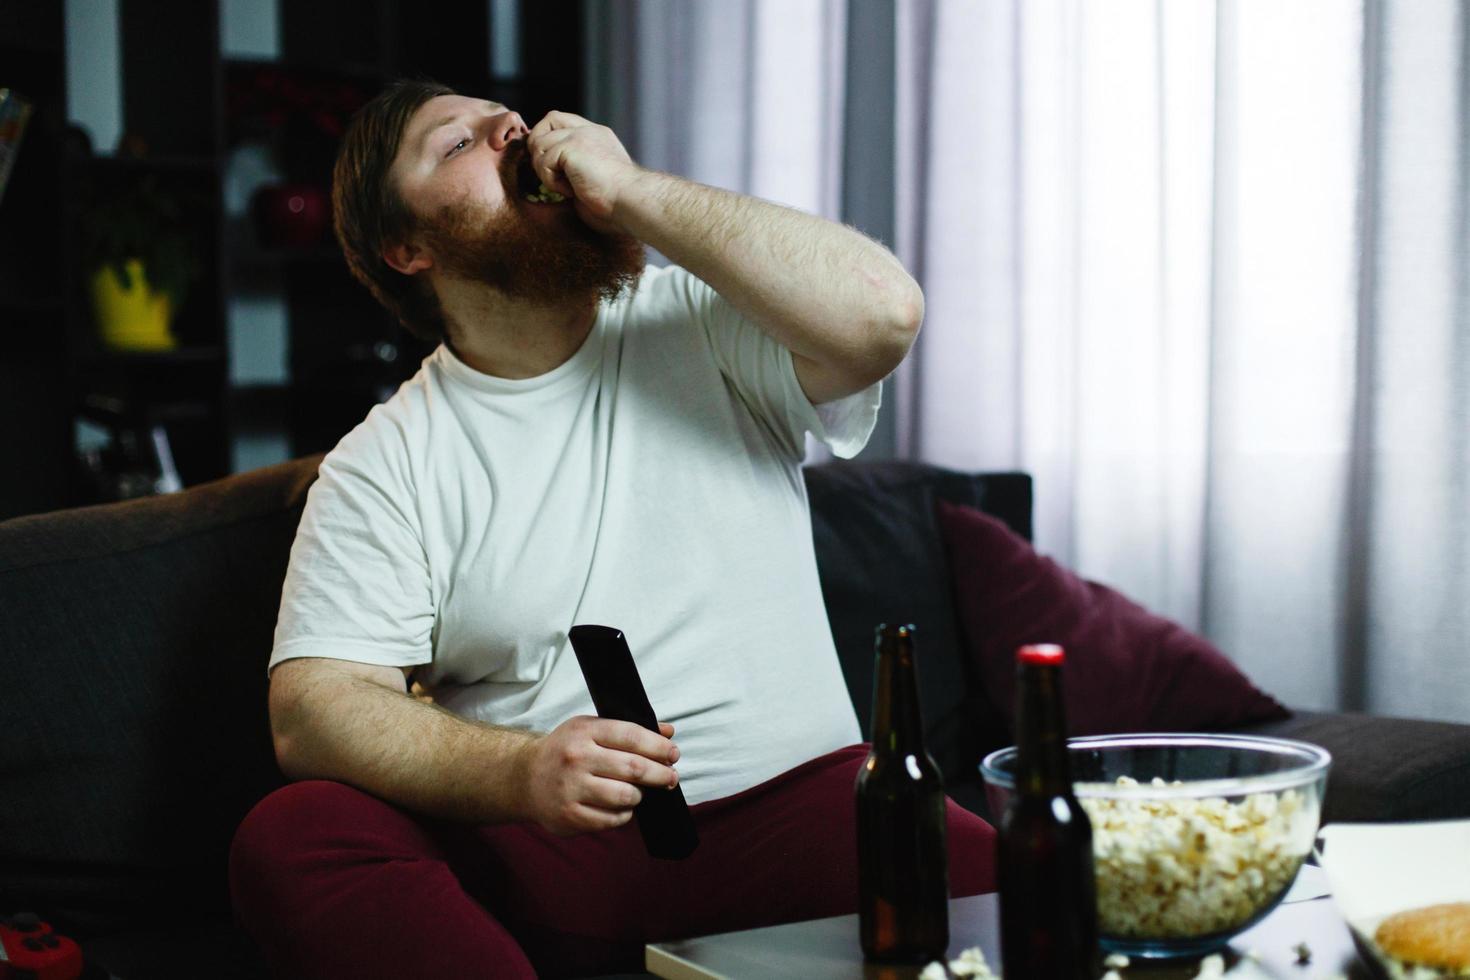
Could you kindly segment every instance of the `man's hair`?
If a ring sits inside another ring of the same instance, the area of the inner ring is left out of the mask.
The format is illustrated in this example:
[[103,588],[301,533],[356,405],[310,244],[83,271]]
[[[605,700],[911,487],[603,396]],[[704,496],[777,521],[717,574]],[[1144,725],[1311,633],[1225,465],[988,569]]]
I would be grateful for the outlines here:
[[334,230],[352,275],[415,336],[434,344],[444,339],[446,330],[442,311],[431,286],[420,281],[423,277],[405,275],[390,267],[382,257],[383,246],[404,240],[414,229],[415,219],[389,174],[409,121],[417,109],[435,96],[459,94],[452,88],[426,78],[395,80],[354,114],[343,137],[334,166],[332,195]]

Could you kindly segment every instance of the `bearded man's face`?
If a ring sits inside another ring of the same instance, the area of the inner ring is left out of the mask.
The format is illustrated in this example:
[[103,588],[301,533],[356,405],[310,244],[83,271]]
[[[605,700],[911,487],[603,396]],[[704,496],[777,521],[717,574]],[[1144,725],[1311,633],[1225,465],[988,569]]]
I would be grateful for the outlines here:
[[591,230],[576,214],[570,201],[555,204],[527,201],[540,184],[530,167],[524,138],[508,143],[494,172],[502,191],[497,205],[486,204],[481,198],[468,194],[458,203],[441,205],[421,223],[415,233],[434,256],[442,275],[488,285],[514,299],[550,303],[592,294],[611,300],[636,281],[644,266],[644,251],[639,241],[625,234],[604,235]]

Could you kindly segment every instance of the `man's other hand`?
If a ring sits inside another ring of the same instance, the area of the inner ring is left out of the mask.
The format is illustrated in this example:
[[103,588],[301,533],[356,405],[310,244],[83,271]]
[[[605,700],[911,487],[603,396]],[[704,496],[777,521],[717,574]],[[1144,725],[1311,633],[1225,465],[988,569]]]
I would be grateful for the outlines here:
[[526,138],[531,161],[538,178],[549,188],[571,198],[579,216],[593,229],[605,233],[620,230],[611,220],[619,194],[644,172],[634,163],[612,129],[571,113],[552,111],[537,123]]
[[670,739],[674,726],[661,722],[659,735],[633,723],[577,715],[535,741],[527,748],[527,800],[531,818],[549,831],[560,836],[613,828],[627,823],[642,797],[640,786],[665,788],[677,785],[678,775],[671,766],[679,757],[678,749]]

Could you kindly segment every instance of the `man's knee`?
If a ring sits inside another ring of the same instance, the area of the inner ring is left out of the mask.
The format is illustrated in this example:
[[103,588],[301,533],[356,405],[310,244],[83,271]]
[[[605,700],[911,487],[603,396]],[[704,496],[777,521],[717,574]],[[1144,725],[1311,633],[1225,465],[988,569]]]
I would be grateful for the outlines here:
[[359,822],[363,813],[386,805],[370,796],[345,784],[326,780],[308,780],[289,784],[276,790],[257,803],[247,814],[237,829],[231,851],[252,852],[262,848],[272,848],[311,836],[332,832],[338,828]]
[[[333,781],[304,781],[285,786],[259,802],[241,822],[232,844],[228,869],[236,922],[254,939],[276,976],[295,978],[432,976],[436,977],[535,976],[528,961],[510,934],[461,888],[438,843],[416,817],[363,791]],[[422,939],[429,948],[404,945],[395,938],[404,930]]]
[[364,858],[389,859],[412,859],[438,855],[438,848],[412,817],[372,795],[337,781],[308,780],[288,784],[265,797],[247,814],[237,829],[230,848],[230,873],[232,888],[238,892],[262,881],[314,868],[319,870],[337,860],[360,861]]

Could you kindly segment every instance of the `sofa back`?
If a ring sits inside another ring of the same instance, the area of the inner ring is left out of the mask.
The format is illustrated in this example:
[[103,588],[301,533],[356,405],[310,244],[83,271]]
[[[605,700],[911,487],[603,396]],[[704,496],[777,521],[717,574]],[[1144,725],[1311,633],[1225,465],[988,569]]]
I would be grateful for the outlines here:
[[318,459],[288,463],[166,496],[20,518],[0,523],[0,671],[0,716],[6,727],[0,756],[0,909],[36,909],[65,922],[76,936],[152,922],[189,920],[228,909],[226,855],[235,826],[253,804],[283,780],[275,766],[266,711],[266,665],[291,541]]
[[[173,495],[32,516],[0,523],[0,693],[0,909],[41,909],[74,935],[100,934],[166,921],[194,921],[228,914],[227,852],[235,828],[252,805],[284,781],[275,764],[268,725],[266,665],[292,538],[318,465],[319,455],[243,474]],[[969,777],[989,734],[974,719],[989,717],[964,668],[945,558],[932,506],[935,495],[988,510],[1029,535],[1030,479],[1018,474],[971,476],[915,464],[836,463],[806,469],[820,575],[839,656],[865,736],[870,709],[874,626],[881,621],[917,623],[921,694],[931,745],[947,775]]]

